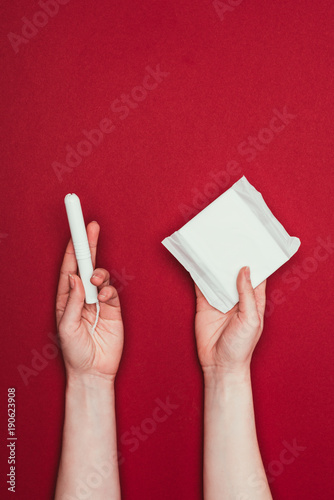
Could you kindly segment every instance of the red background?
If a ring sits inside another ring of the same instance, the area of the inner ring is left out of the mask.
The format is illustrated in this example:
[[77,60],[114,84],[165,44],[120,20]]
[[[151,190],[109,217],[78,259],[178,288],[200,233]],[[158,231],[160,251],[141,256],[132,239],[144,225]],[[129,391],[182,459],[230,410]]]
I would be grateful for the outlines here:
[[[312,259],[320,237],[326,240],[333,234],[332,174],[333,166],[333,2],[244,0],[220,18],[211,1],[70,1],[15,53],[6,35],[10,32],[21,34],[24,16],[31,20],[40,7],[36,1],[4,0],[1,6],[2,101],[3,145],[0,243],[2,283],[1,410],[1,498],[10,498],[3,480],[8,471],[6,445],[6,399],[8,386],[17,388],[17,499],[52,498],[59,459],[64,405],[64,371],[60,353],[25,385],[17,369],[20,364],[31,368],[34,348],[39,354],[50,341],[48,333],[55,332],[54,303],[60,265],[69,234],[63,199],[71,191],[80,195],[86,221],[97,220],[101,226],[97,265],[132,277],[125,286],[116,279],[123,307],[126,341],[117,383],[118,437],[152,416],[156,397],[180,405],[135,451],[120,442],[123,461],[120,470],[123,499],[201,499],[202,480],[202,377],[196,354],[193,331],[194,295],[190,276],[159,242],[185,223],[181,203],[194,210],[195,194],[208,192],[212,172],[226,171],[228,161],[238,161],[240,168],[216,194],[206,194],[202,207],[244,175],[261,192],[270,208],[291,235],[300,237],[302,244],[297,254],[268,280],[268,299],[273,292],[284,301],[267,314],[264,332],[253,358],[252,371],[258,434],[265,467],[277,472],[271,485],[274,499],[332,499],[333,397],[333,306],[332,301],[333,249],[320,261]],[[116,128],[71,172],[66,172],[59,183],[51,163],[65,163],[66,143],[75,147],[83,138],[82,129],[93,130],[105,116],[113,120]],[[142,83],[148,65],[155,69],[158,64],[169,75],[123,120],[109,109],[113,101]],[[274,109],[283,110],[297,116],[249,161],[238,150],[239,145],[269,125]],[[277,465],[284,442],[294,442],[307,448],[289,465]],[[293,266],[304,266],[303,277],[298,279]],[[283,279],[288,270],[290,282]]]

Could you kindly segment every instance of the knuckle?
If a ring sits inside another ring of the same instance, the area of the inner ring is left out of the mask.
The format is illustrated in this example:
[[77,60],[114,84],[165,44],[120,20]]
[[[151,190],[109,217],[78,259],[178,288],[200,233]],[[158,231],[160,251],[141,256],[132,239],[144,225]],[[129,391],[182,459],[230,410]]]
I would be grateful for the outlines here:
[[101,276],[104,280],[109,279],[110,275],[110,274],[106,269],[102,268],[98,268],[94,271],[96,272],[100,274],[101,274]]
[[104,295],[110,297],[114,294],[114,290],[115,290],[113,286],[109,285],[106,285],[102,287],[101,290],[102,295]]
[[110,292],[111,290],[110,298],[116,298],[118,297],[118,293],[116,288],[114,286],[110,285]]
[[115,298],[118,294],[118,293],[115,287],[111,285],[109,285],[110,293],[111,291],[111,296],[115,296]]

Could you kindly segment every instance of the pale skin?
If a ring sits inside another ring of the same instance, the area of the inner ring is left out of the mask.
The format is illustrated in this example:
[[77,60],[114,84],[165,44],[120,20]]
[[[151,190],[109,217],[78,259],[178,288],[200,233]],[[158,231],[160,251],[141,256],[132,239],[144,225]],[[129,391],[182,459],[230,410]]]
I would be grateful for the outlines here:
[[[117,500],[121,499],[117,454],[114,382],[122,354],[124,334],[120,303],[116,289],[111,285],[108,270],[95,268],[97,244],[100,228],[95,221],[86,226],[94,270],[91,282],[98,287],[101,310],[95,333],[91,336],[91,329],[95,320],[96,306],[84,303],[84,289],[79,276],[72,241],[68,243],[61,268],[56,303],[56,317],[66,370],[66,396],[62,451],[56,488],[55,500],[71,500],[84,497],[85,493],[95,500]],[[237,283],[240,301],[235,307],[225,314],[210,306],[196,285],[196,305],[195,332],[199,359],[204,373],[205,402],[204,415],[204,500],[272,500],[257,443],[250,376],[250,365],[252,353],[262,333],[265,302],[265,281],[254,290],[244,267],[239,272]]]
[[262,333],[265,304],[265,295],[266,281],[253,289],[250,279],[249,268],[245,267],[240,270],[237,280],[237,286],[240,302],[225,314],[211,306],[196,285],[196,305],[195,332],[199,359],[204,373],[204,458],[203,475],[205,500],[272,500],[257,441],[252,395],[250,372],[250,364],[253,351]]
[[90,332],[95,320],[96,306],[84,303],[85,292],[78,271],[72,241],[68,243],[61,268],[56,303],[56,315],[58,331],[60,337],[66,370],[66,396],[62,451],[56,488],[55,500],[65,500],[83,498],[85,489],[91,492],[90,498],[97,500],[117,500],[121,499],[117,453],[114,384],[123,348],[123,324],[119,299],[116,289],[110,285],[110,277],[107,270],[95,267],[97,245],[100,228],[96,221],[87,225],[87,234],[91,252],[94,271],[91,281],[99,290],[98,298],[100,302],[100,315],[94,336]]

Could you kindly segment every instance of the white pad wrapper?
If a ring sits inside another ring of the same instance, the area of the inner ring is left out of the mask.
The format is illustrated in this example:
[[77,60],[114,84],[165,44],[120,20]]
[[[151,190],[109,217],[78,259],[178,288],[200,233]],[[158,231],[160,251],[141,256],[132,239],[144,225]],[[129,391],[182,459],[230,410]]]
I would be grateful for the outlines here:
[[215,200],[180,229],[162,241],[163,245],[173,254],[189,273],[210,304],[217,309],[225,313],[231,309],[239,300],[236,284],[237,275],[243,266],[249,266],[251,271],[251,281],[254,288],[267,278],[292,257],[297,251],[301,242],[297,237],[291,237],[272,213],[264,201],[262,195],[243,176],[229,189]]

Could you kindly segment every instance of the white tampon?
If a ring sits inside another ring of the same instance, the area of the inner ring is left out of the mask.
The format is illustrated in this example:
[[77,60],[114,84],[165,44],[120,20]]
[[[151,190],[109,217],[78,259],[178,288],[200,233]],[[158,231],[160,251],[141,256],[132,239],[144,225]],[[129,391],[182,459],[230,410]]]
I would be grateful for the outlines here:
[[67,194],[64,200],[73,244],[80,275],[85,291],[85,300],[87,304],[97,304],[97,316],[92,331],[94,333],[98,318],[99,310],[98,294],[97,287],[92,284],[90,280],[93,273],[93,268],[88,240],[80,200],[76,194]]

